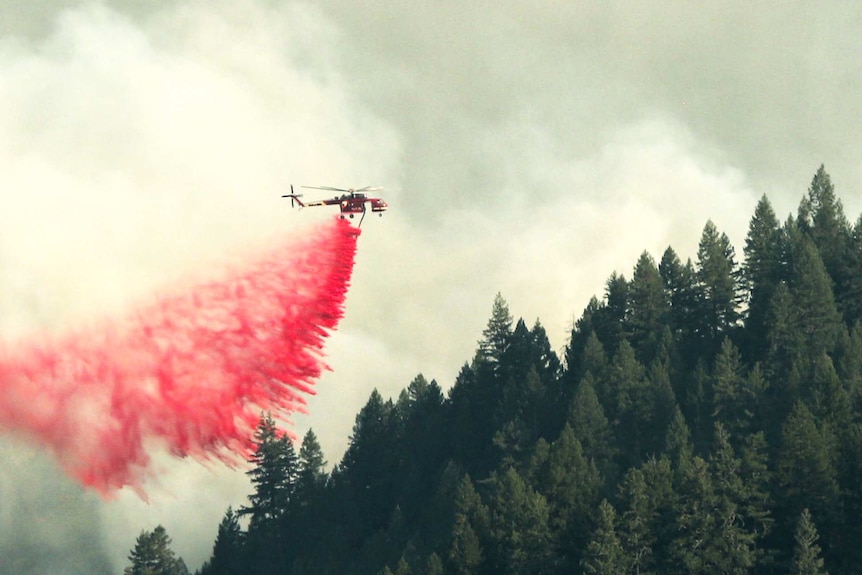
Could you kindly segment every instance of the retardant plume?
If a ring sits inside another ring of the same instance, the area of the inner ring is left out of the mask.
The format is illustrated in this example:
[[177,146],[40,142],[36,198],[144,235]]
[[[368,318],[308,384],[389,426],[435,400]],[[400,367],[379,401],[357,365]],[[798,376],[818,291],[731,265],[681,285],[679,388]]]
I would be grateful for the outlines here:
[[303,241],[285,243],[215,279],[164,296],[122,318],[103,321],[96,327],[4,344],[0,352],[0,428],[22,433],[51,450],[70,475],[105,494],[126,485],[140,489],[149,459],[147,448],[162,442],[176,455],[234,463],[248,453],[250,438],[263,410],[283,416],[303,408],[305,395],[325,368],[322,351],[325,339],[340,320],[352,270],[359,230],[343,220],[334,220]]

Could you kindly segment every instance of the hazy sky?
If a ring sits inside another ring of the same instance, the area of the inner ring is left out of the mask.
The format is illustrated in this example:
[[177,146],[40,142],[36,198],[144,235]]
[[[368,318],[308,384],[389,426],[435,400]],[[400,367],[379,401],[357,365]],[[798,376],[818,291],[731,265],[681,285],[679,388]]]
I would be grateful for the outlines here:
[[[345,321],[327,346],[331,368],[294,430],[300,435],[313,426],[331,464],[340,460],[356,414],[374,388],[394,396],[419,372],[449,388],[460,366],[471,358],[498,291],[530,326],[539,317],[557,350],[563,348],[570,325],[614,270],[628,275],[644,248],[657,258],[671,244],[683,258],[693,256],[707,218],[730,236],[741,259],[744,236],[757,199],[767,193],[781,219],[795,209],[819,164],[824,163],[852,220],[862,211],[862,10],[856,2],[608,2],[424,2],[150,1],[0,0],[0,332],[5,338],[66,327],[120,311],[178,279],[196,275],[242,251],[295,234],[331,215],[323,210],[292,211],[279,197],[291,184],[349,186],[384,185],[391,208],[384,218],[365,220]],[[242,471],[158,457],[148,504],[125,490],[107,503],[72,484],[24,439],[0,436],[0,456],[6,468],[0,477],[0,549],[51,550],[32,562],[32,573],[62,573],[50,557],[73,555],[93,573],[120,572],[137,533],[163,523],[192,570],[209,554],[218,522],[228,504],[241,505],[249,489]],[[22,526],[34,512],[43,523]]]

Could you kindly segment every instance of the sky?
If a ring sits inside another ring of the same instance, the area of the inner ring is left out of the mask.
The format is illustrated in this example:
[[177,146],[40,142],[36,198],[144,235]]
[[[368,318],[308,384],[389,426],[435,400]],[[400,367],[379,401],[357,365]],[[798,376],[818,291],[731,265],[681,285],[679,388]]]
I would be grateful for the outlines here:
[[[795,211],[820,163],[824,164],[852,221],[862,212],[862,120],[856,100],[862,91],[862,7],[838,0],[800,3],[724,1],[705,5],[679,1],[471,2],[440,0],[431,3],[261,0],[116,0],[0,0],[0,337],[8,341],[30,334],[53,333],[120,312],[172,285],[274,242],[290,242],[333,215],[324,209],[293,210],[280,197],[292,185],[352,187],[380,185],[391,209],[381,218],[365,219],[344,319],[326,346],[330,371],[322,377],[305,413],[287,424],[298,436],[313,428],[331,465],[340,461],[357,414],[374,388],[393,398],[419,373],[448,389],[461,366],[472,357],[498,291],[528,326],[539,319],[559,352],[573,323],[614,270],[628,276],[644,249],[658,259],[669,244],[684,258],[693,257],[707,219],[730,237],[740,260],[749,219],[760,196],[767,195],[781,220]],[[208,557],[219,521],[228,505],[241,506],[250,490],[243,469],[176,460],[154,448],[146,501],[129,489],[107,499],[79,487],[27,438],[5,432],[0,446],[0,555],[14,555],[31,573],[120,573],[137,534],[162,523],[192,570]]]

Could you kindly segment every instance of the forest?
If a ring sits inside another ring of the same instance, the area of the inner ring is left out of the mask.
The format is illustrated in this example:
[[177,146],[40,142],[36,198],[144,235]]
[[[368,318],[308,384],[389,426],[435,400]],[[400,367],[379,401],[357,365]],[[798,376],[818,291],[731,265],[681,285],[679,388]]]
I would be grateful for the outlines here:
[[[796,212],[781,223],[765,195],[756,205],[740,255],[710,220],[704,225],[695,260],[683,261],[669,246],[658,260],[644,251],[628,277],[614,271],[574,324],[561,358],[552,348],[541,324],[514,319],[504,298],[498,293],[473,358],[465,363],[448,391],[419,374],[396,398],[384,398],[375,389],[357,415],[346,453],[330,472],[313,430],[295,447],[267,414],[261,419],[249,472],[253,490],[245,507],[225,510],[209,559],[198,571],[198,575],[293,575],[748,574],[862,574],[862,218],[849,222],[824,166],[819,167]],[[125,574],[189,572],[170,549],[170,537],[159,527],[138,537]]]

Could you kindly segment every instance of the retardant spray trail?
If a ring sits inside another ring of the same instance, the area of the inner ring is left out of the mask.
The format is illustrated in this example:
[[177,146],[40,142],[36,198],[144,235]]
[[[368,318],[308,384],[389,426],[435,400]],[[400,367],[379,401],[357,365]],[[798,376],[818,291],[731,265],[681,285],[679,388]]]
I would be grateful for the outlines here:
[[352,270],[359,231],[344,220],[335,220],[301,243],[281,246],[219,279],[165,297],[117,321],[57,337],[30,340],[0,349],[0,427],[28,435],[52,451],[66,470],[84,484],[106,493],[126,485],[138,488],[150,460],[146,448],[153,442],[166,444],[176,455],[235,462],[248,453],[250,438],[263,409],[282,416],[303,408],[304,397],[326,366],[322,355],[323,341],[340,320]]

